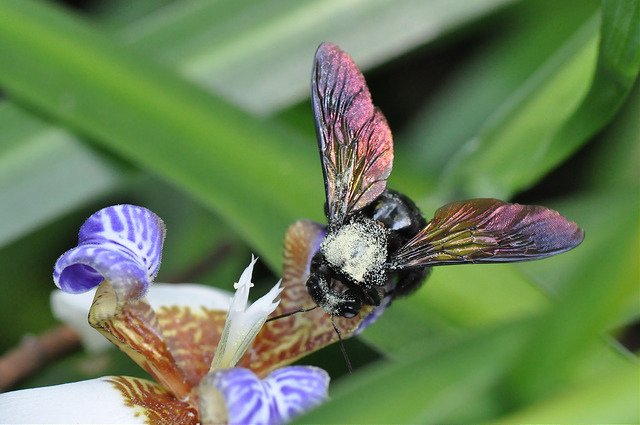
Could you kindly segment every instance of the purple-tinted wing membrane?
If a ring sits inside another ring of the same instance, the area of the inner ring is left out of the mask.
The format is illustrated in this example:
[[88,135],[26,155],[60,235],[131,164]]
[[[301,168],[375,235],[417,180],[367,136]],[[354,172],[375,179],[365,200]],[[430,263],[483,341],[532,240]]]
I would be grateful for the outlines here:
[[393,256],[391,267],[397,269],[444,264],[508,262],[539,259],[569,250],[580,244],[584,237],[584,233],[575,223],[568,220],[555,211],[544,207],[506,203],[496,199],[476,199],[448,204],[438,210],[432,220],[413,238]]
[[386,186],[386,181],[392,169],[393,151],[392,135],[383,114],[373,105],[370,94],[363,76],[349,55],[331,43],[322,43],[316,53],[312,81],[312,98],[316,128],[324,177],[329,224],[333,226],[341,224],[350,213],[366,206],[382,193]]

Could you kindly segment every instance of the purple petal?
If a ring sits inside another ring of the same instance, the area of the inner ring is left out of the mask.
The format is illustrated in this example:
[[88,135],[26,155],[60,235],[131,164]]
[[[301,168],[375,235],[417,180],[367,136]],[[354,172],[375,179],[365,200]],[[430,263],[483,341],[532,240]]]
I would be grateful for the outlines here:
[[387,296],[382,300],[380,304],[373,309],[370,314],[366,316],[355,331],[353,335],[357,335],[361,333],[365,329],[374,323],[379,319],[390,304],[391,304],[392,298],[391,296]]
[[220,370],[213,373],[212,383],[222,394],[226,402],[229,424],[278,424],[285,423],[327,400],[328,394],[329,375],[323,370],[315,367],[305,366],[292,366],[278,369],[261,381],[254,373],[247,369],[239,368]]
[[86,292],[98,285],[104,280],[109,281],[117,292],[128,297],[138,297],[143,296],[156,275],[160,265],[162,247],[165,234],[165,227],[161,219],[152,212],[144,208],[131,205],[118,205],[102,209],[91,216],[80,229],[78,246],[68,251],[59,258],[54,267],[54,280],[57,286],[64,291],[72,293]]

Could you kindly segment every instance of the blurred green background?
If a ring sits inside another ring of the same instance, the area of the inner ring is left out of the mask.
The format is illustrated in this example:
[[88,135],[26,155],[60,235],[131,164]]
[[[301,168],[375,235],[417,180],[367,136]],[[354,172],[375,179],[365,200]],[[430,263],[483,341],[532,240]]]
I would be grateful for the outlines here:
[[[638,1],[462,0],[297,1],[95,0],[69,2],[4,0],[0,6],[0,267],[4,274],[0,304],[0,353],[18,344],[25,334],[42,332],[56,325],[49,308],[52,266],[58,255],[75,245],[78,227],[94,210],[116,203],[136,203],[150,208],[166,221],[168,232],[159,281],[195,281],[229,289],[254,251],[264,262],[258,276],[264,292],[280,272],[283,234],[289,223],[304,217],[322,221],[322,181],[308,96],[312,57],[320,41],[334,41],[353,56],[365,73],[374,101],[384,112],[394,133],[396,155],[390,186],[412,197],[429,217],[445,202],[472,197],[494,197],[553,207],[585,228],[586,241],[572,252],[531,264],[445,267],[436,269],[427,284],[411,297],[397,301],[376,325],[346,345],[357,372],[348,376],[337,347],[329,347],[303,361],[327,367],[333,376],[332,401],[301,420],[315,422],[530,422],[639,422],[640,374],[637,355],[640,308],[640,99],[637,78],[640,61],[640,6]],[[29,387],[113,374],[140,374],[127,358],[114,351],[96,357],[77,352],[19,385]]]

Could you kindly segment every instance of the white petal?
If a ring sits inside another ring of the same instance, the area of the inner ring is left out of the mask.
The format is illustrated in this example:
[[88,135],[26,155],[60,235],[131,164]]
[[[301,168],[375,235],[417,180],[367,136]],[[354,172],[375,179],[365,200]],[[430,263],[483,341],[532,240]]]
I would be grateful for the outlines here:
[[61,290],[56,290],[52,292],[50,300],[52,311],[55,318],[69,326],[77,332],[80,338],[82,344],[89,352],[101,352],[115,346],[95,329],[90,326],[88,322],[88,313],[94,297],[96,288],[88,292],[77,294],[68,293]]
[[91,380],[54,386],[23,390],[0,394],[0,423],[6,424],[21,423],[115,423],[122,424],[145,423],[146,416],[142,415],[134,416],[135,411],[132,407],[127,407],[121,394],[105,377]]
[[244,286],[248,288],[253,287],[253,283],[251,281],[253,269],[256,262],[258,258],[253,256],[252,253],[252,258],[250,264],[246,267],[241,276],[238,282],[234,283],[234,288],[237,289]]
[[234,367],[249,347],[264,324],[267,318],[275,309],[280,301],[276,300],[282,290],[280,286],[281,281],[278,281],[274,287],[266,294],[255,302],[245,311],[235,311],[233,307],[229,310],[221,338],[212,362],[211,370]]
[[280,279],[269,292],[255,302],[246,310],[247,316],[254,316],[256,321],[261,320],[265,320],[277,307],[279,303],[278,297],[283,289],[280,285],[281,281]]
[[254,286],[251,281],[253,269],[256,262],[257,258],[252,255],[252,259],[249,265],[246,267],[238,281],[234,283],[234,287],[236,290],[231,301],[230,310],[229,309],[231,315],[237,312],[243,312],[247,307],[249,292],[250,288]]
[[196,309],[204,307],[213,310],[228,310],[232,293],[217,288],[196,284],[171,284],[155,283],[148,292],[147,299],[150,305],[156,310],[162,307],[173,306],[182,306]]
[[[97,331],[90,326],[87,318],[95,293],[95,289],[90,291],[80,294],[72,294],[57,290],[51,293],[51,306],[54,317],[73,328],[79,335],[83,346],[91,352],[101,352],[114,346]],[[146,297],[150,305],[156,310],[170,306],[186,306],[196,310],[203,307],[214,310],[228,310],[231,296],[230,292],[207,286],[194,284],[172,284],[154,283],[150,289]]]

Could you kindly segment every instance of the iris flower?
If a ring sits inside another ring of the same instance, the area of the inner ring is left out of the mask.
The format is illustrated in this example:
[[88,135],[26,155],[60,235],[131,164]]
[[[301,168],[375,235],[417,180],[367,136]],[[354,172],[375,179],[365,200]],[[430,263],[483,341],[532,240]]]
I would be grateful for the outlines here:
[[58,310],[66,304],[68,319],[77,316],[77,307],[70,306],[68,295],[95,291],[89,313],[89,324],[155,378],[156,382],[133,377],[113,376],[49,387],[17,391],[0,395],[0,422],[123,423],[283,423],[326,400],[329,377],[323,369],[307,366],[286,366],[295,360],[337,339],[337,328],[345,338],[357,332],[368,311],[353,319],[332,319],[319,309],[266,323],[267,317],[309,307],[310,300],[304,288],[310,255],[317,247],[319,233],[307,231],[309,224],[292,226],[285,240],[284,285],[279,282],[265,295],[249,306],[248,301],[254,258],[234,286],[236,291],[231,298],[221,291],[193,285],[151,285],[159,269],[165,230],[162,220],[146,208],[129,205],[117,205],[100,210],[89,218],[80,229],[78,246],[64,253],[55,264],[54,281],[65,294],[56,294],[54,300]]

